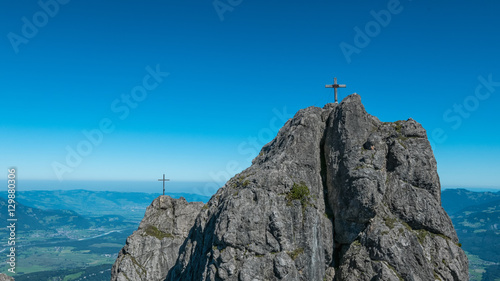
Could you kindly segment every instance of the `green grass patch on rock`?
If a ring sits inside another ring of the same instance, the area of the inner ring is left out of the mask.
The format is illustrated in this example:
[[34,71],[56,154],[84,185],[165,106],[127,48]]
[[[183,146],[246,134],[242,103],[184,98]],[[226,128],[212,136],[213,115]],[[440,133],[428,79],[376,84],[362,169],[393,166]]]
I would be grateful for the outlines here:
[[296,260],[300,254],[301,255],[304,251],[304,249],[302,248],[298,248],[293,251],[287,252],[287,253],[290,257],[292,260]]
[[395,226],[395,224],[397,220],[396,218],[384,218],[384,221],[386,225],[389,229],[393,229]]
[[417,230],[417,238],[419,242],[419,243],[423,245],[428,234],[428,231],[424,230]]
[[304,182],[299,183],[301,184],[294,183],[291,190],[290,191],[286,196],[289,205],[291,205],[292,201],[296,200],[300,200],[303,210],[307,206],[310,196],[310,191],[309,189]]
[[172,234],[164,232],[160,230],[154,226],[150,225],[149,224],[145,230],[145,233],[150,236],[152,236],[157,238],[160,240],[167,237],[170,238],[174,238],[174,236]]

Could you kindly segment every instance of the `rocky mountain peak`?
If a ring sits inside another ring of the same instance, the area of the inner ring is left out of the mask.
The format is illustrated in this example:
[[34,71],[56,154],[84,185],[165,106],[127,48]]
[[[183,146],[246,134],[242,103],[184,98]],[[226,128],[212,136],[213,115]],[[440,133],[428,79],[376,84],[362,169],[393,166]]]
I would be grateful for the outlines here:
[[169,196],[160,196],[154,200],[147,209],[144,217],[140,224],[138,230],[128,237],[126,244],[120,252],[112,269],[112,281],[127,281],[131,280],[154,281],[160,281],[164,279],[171,267],[175,265],[179,249],[186,238],[191,228],[198,213],[204,204],[200,202],[188,203],[184,198],[174,199]]
[[358,94],[347,96],[340,104],[328,104],[323,108],[311,107],[301,110],[281,128],[276,138],[264,146],[250,167],[228,181],[200,211],[187,237],[179,249],[176,264],[169,269],[165,280],[468,280],[467,259],[460,247],[450,219],[441,206],[440,197],[440,186],[435,159],[424,129],[413,119],[391,123],[381,122],[366,112]]

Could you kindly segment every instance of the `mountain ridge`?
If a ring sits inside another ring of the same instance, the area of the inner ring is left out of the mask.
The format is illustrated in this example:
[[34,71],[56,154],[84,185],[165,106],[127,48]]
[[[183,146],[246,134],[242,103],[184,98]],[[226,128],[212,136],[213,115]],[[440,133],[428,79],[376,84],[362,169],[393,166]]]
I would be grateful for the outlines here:
[[500,200],[500,191],[494,192],[476,192],[461,188],[455,189],[447,189],[441,192],[447,194],[446,199],[442,203],[443,206],[447,211],[450,215],[469,207],[472,206],[493,201]]
[[[27,206],[21,203],[16,203],[16,217],[18,220],[18,231],[24,231],[45,230],[57,233],[62,229],[74,230],[77,229],[87,229],[93,227],[115,227],[116,225],[130,227],[134,224],[126,223],[125,217],[118,215],[108,215],[90,218],[82,215],[72,210],[43,209]],[[0,197],[0,208],[3,210],[7,210],[7,200]],[[7,220],[7,216],[8,212],[5,211],[0,214],[0,219]],[[5,229],[0,232],[7,232]]]
[[[71,210],[85,216],[120,215],[126,217],[131,220],[139,222],[143,218],[146,208],[154,199],[158,197],[159,193],[122,192],[110,191],[95,191],[79,189],[73,190],[48,190],[18,191],[16,194],[16,201],[24,205],[44,210]],[[184,197],[189,201],[202,201],[207,202],[209,197],[201,195],[186,193],[167,193],[176,198]]]

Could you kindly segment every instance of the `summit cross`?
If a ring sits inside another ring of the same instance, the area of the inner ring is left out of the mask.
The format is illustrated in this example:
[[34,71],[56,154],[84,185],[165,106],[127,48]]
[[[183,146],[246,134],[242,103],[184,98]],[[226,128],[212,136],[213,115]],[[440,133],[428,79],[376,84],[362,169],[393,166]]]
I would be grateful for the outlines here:
[[163,195],[165,195],[165,182],[170,180],[165,178],[165,174],[163,174],[163,178],[162,179],[158,179],[158,181],[162,181],[163,183]]
[[346,88],[346,85],[344,84],[337,84],[337,78],[334,78],[334,84],[329,85],[325,85],[325,88],[334,88],[335,102],[336,103],[338,103],[337,88]]

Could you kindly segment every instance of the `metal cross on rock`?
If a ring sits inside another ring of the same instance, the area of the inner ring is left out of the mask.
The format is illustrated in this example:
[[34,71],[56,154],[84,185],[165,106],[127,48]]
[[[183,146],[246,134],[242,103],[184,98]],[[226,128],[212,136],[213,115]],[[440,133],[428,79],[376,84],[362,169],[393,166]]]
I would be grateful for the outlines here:
[[325,88],[334,88],[335,99],[335,103],[338,103],[337,90],[337,88],[346,88],[346,85],[344,84],[337,84],[337,78],[334,78],[334,84],[329,85],[325,85]]
[[165,182],[170,180],[165,178],[165,174],[163,174],[163,178],[162,179],[158,179],[158,181],[162,181],[163,183],[163,195],[165,195]]

